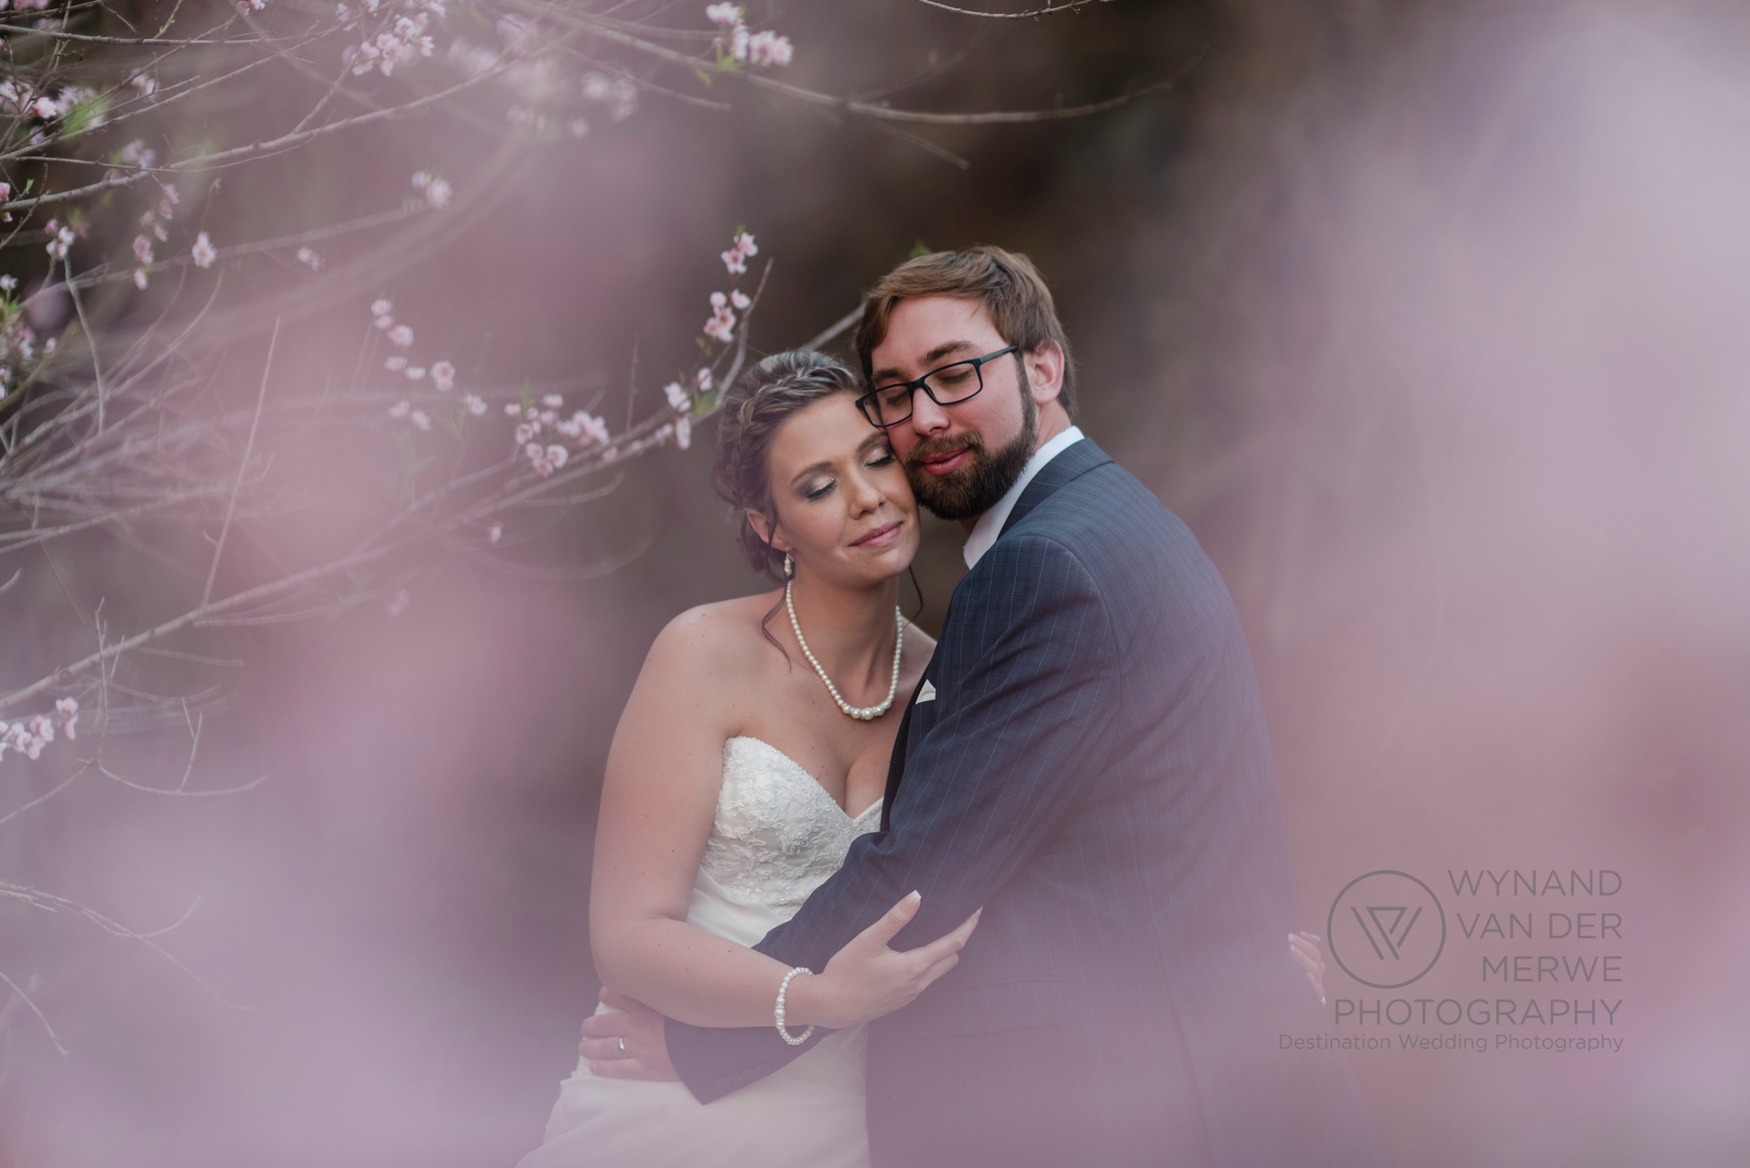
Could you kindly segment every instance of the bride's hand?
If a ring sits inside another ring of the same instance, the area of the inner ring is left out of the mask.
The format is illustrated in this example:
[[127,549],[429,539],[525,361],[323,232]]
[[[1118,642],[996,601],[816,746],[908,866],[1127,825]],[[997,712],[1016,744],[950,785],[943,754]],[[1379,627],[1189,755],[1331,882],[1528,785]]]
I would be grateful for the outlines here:
[[1291,957],[1305,971],[1309,981],[1319,996],[1321,1007],[1326,1000],[1322,980],[1326,968],[1318,943],[1319,937],[1303,931],[1297,934],[1289,934],[1288,939]]
[[977,925],[982,908],[951,932],[933,942],[910,951],[894,951],[887,943],[917,915],[922,897],[914,891],[836,953],[819,976],[792,979],[786,994],[786,1015],[794,1024],[817,1025],[838,1029],[854,1025],[885,1015],[906,1005],[959,962],[958,954]]

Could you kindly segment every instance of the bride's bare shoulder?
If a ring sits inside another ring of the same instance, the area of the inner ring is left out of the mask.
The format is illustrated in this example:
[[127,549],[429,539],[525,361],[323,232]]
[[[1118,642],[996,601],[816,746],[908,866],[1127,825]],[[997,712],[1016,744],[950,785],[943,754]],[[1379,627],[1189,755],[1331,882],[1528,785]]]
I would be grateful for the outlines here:
[[712,677],[713,684],[758,667],[760,647],[769,645],[762,635],[762,621],[772,608],[776,593],[768,593],[705,604],[682,612],[669,622],[654,641],[645,667],[676,667],[691,675]]

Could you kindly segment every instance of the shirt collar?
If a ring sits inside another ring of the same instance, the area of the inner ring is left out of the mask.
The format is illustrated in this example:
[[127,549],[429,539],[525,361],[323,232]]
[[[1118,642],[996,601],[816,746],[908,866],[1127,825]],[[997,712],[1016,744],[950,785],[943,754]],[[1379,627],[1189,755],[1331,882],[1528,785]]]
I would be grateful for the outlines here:
[[1066,448],[1083,439],[1084,434],[1073,425],[1044,444],[1033,454],[1017,480],[995,505],[978,519],[963,549],[964,562],[970,570],[998,539],[1009,516],[1026,488],[1041,469]]

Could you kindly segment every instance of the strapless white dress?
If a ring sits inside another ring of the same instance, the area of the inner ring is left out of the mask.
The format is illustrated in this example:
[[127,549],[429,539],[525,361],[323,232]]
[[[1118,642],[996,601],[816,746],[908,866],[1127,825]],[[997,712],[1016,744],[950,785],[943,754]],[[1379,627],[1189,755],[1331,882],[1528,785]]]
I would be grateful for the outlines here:
[[[682,1083],[598,1079],[583,1061],[562,1085],[541,1146],[522,1160],[517,1168],[760,1166],[764,1168],[868,1168],[863,1027],[834,1032],[774,1074],[710,1104],[701,1106]],[[714,821],[689,904],[688,923],[749,947],[794,914],[812,891],[839,869],[854,838],[879,827],[880,803],[849,817],[802,766],[760,739],[739,736],[724,743],[722,781]]]

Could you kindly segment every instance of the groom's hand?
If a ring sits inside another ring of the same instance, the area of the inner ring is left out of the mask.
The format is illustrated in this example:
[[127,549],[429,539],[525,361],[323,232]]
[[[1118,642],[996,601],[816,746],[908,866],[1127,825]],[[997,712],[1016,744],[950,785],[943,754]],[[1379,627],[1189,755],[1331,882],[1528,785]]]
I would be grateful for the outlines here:
[[599,1001],[621,1012],[592,1015],[582,1023],[579,1052],[588,1061],[590,1072],[598,1077],[658,1081],[679,1081],[667,1053],[663,1016],[642,1003],[604,987],[599,990]]

